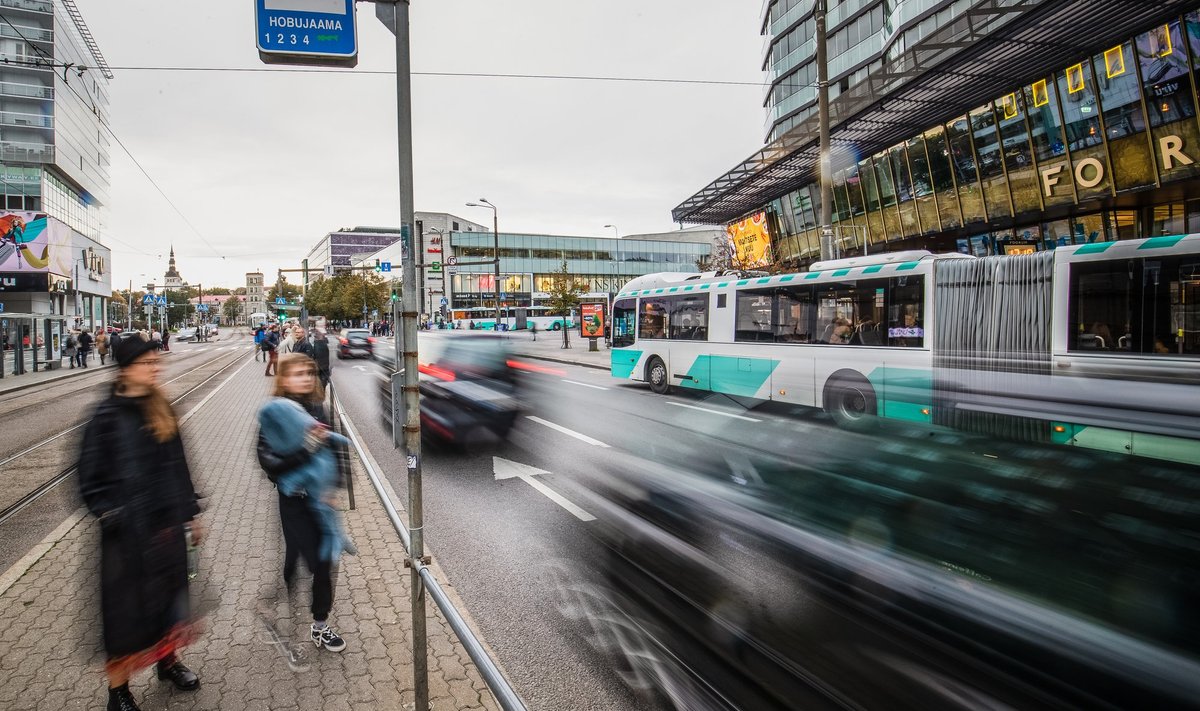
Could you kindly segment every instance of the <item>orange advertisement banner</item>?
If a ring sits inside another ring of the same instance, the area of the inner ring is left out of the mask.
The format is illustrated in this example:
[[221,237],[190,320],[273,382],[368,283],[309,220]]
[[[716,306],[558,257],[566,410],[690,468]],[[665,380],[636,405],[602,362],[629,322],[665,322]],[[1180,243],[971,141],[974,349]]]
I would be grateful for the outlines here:
[[580,321],[581,337],[586,338],[598,338],[604,336],[605,305],[596,303],[585,303],[580,305],[580,313],[581,317]]
[[733,247],[735,266],[742,268],[757,268],[769,265],[772,261],[770,248],[771,241],[765,212],[760,212],[725,228]]

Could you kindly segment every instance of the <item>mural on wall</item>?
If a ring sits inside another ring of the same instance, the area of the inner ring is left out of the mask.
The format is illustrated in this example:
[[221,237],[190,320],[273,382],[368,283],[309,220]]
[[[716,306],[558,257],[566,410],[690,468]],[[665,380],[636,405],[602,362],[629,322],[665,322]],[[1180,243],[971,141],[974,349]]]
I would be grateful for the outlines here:
[[0,272],[48,271],[64,275],[71,274],[71,256],[72,236],[70,228],[65,224],[49,218],[44,213],[28,212],[0,212]]

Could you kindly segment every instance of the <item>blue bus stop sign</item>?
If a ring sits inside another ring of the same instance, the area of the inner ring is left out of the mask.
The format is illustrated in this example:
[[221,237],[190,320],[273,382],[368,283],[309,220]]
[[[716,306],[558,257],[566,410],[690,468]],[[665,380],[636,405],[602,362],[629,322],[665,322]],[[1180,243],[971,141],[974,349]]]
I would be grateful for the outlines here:
[[320,66],[354,67],[357,63],[357,39],[355,17],[355,0],[255,0],[257,45],[261,60],[268,64],[300,64]]

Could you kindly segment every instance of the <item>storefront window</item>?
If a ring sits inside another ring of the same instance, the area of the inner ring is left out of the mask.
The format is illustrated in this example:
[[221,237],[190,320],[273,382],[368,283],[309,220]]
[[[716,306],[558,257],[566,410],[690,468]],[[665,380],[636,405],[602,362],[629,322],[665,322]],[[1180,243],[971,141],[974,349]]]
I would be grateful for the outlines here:
[[1006,95],[995,102],[995,107],[1001,140],[1004,152],[1004,160],[1013,201],[1017,213],[1038,211],[1042,209],[1037,178],[1035,173],[1025,118],[1026,109],[1023,92],[1018,91]]
[[1095,97],[1091,63],[1086,61],[1068,67],[1055,76],[1065,121],[1064,130],[1073,166],[1073,176],[1079,199],[1111,194],[1110,172],[1100,124],[1099,107]]
[[914,236],[920,234],[917,216],[917,211],[907,157],[904,145],[894,147],[889,151],[892,171],[894,177],[902,231],[905,236]]
[[1185,234],[1185,215],[1183,203],[1169,203],[1154,206],[1149,235],[1144,235],[1148,237]]
[[933,195],[933,182],[926,150],[924,137],[918,136],[907,143],[907,152],[912,178],[912,189],[915,196],[920,222],[920,232],[926,233],[940,230],[936,201]]
[[1073,240],[1073,236],[1069,220],[1064,219],[1043,224],[1042,232],[1044,248],[1053,248],[1059,246],[1066,246],[1072,244]]
[[971,138],[966,117],[962,117],[947,125],[946,134],[950,151],[949,155],[957,184],[964,223],[983,221],[985,217],[982,192],[971,143]]
[[970,112],[970,122],[984,195],[989,219],[1011,216],[1008,189],[1004,174],[1003,157],[999,136],[991,103]]
[[1031,133],[1030,138],[1038,167],[1037,186],[1042,198],[1047,206],[1072,203],[1075,199],[1074,182],[1071,176],[1071,166],[1066,157],[1066,146],[1059,114],[1059,98],[1055,82],[1050,78],[1040,80],[1024,88],[1026,112]]
[[1117,240],[1137,239],[1143,236],[1138,228],[1138,213],[1134,210],[1117,210],[1109,213],[1109,221],[1110,241]]
[[1149,122],[1152,132],[1154,153],[1160,175],[1164,180],[1172,180],[1200,173],[1200,138],[1195,121],[1191,120],[1196,114],[1193,95],[1188,75],[1189,69],[1179,22],[1172,22],[1160,26],[1136,38],[1136,46]]
[[931,181],[936,194],[936,205],[942,229],[953,229],[962,225],[958,196],[956,191],[950,151],[944,129],[939,127],[925,133],[924,139],[929,166]]
[[857,247],[858,236],[865,236],[869,223],[870,231],[882,233],[882,225],[878,211],[879,199],[878,187],[874,179],[870,159],[861,162],[847,170],[847,187],[855,217],[845,228],[840,236],[844,249],[853,249]]
[[836,171],[834,174],[833,186],[834,208],[832,215],[834,224],[849,220],[850,209],[846,191],[846,175],[845,171]]
[[894,179],[891,173],[888,154],[886,152],[875,155],[872,160],[879,191],[881,212],[883,216],[887,241],[903,238],[903,232],[900,225],[898,212],[896,207],[897,201]]
[[1073,218],[1072,223],[1073,243],[1078,244],[1084,244],[1105,241],[1104,219],[1102,214],[1094,214]]
[[1145,134],[1147,126],[1141,103],[1141,95],[1133,62],[1132,45],[1127,42],[1096,55],[1093,60],[1104,124],[1111,157],[1113,176],[1118,190],[1153,184],[1155,179],[1153,164]]

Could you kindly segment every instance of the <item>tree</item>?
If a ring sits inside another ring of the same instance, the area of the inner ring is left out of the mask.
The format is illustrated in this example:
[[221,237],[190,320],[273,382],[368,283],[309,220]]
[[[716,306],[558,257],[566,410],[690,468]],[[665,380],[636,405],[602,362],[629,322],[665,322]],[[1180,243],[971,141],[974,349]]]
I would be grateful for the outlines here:
[[267,295],[268,305],[274,304],[275,298],[282,297],[292,303],[300,294],[300,288],[287,282],[286,275],[280,273],[277,282],[268,290]]
[[[569,271],[566,261],[563,260],[559,269],[550,273],[551,279],[548,299],[546,305],[550,314],[567,317],[580,305],[579,296],[587,291],[587,285],[577,280]],[[570,348],[569,331],[564,322],[563,335],[563,348]]]
[[311,315],[321,315],[330,319],[357,321],[364,318],[363,310],[364,304],[368,311],[379,310],[381,314],[386,313],[390,295],[388,284],[384,279],[374,274],[365,274],[344,272],[331,277],[319,279],[310,284],[306,298],[306,308]]
[[222,320],[229,325],[233,325],[237,323],[242,311],[242,300],[237,296],[229,296],[222,305]]
[[204,290],[204,295],[215,295],[226,296],[232,293],[230,289],[225,287],[211,287]]

